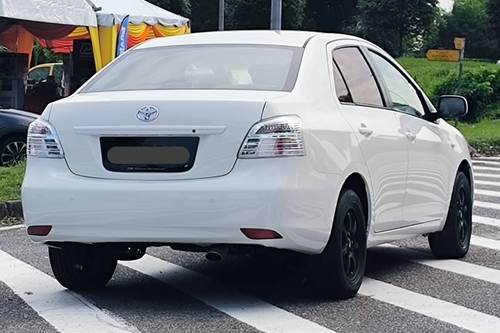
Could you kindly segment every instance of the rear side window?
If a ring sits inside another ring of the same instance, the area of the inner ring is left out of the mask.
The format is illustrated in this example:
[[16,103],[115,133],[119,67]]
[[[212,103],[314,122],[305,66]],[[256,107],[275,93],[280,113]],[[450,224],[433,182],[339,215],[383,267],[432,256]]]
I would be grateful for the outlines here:
[[338,49],[333,52],[333,58],[344,78],[349,92],[354,103],[358,104],[382,107],[384,106],[383,100],[373,74],[369,66],[361,52],[357,47],[347,47],[345,48]]
[[291,91],[294,87],[303,53],[303,48],[266,45],[191,45],[189,46],[172,46],[140,49],[129,52],[118,59],[89,83],[83,92],[118,91],[139,90],[211,89],[224,90],[252,90]]
[[337,98],[338,98],[340,102],[347,103],[352,103],[353,101],[345,82],[336,64],[334,62],[333,67],[333,71],[335,87]]

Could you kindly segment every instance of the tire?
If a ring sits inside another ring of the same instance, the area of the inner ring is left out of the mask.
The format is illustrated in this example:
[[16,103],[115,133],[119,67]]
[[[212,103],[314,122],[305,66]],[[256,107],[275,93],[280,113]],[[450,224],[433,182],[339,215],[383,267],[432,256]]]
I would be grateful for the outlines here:
[[321,295],[338,299],[347,299],[355,296],[360,288],[364,275],[366,263],[366,249],[367,245],[366,238],[366,219],[361,200],[355,191],[348,189],[342,191],[336,209],[332,231],[329,241],[322,254],[312,257],[311,280],[313,284],[313,288]]
[[117,263],[116,258],[102,253],[97,246],[72,244],[73,245],[65,245],[61,248],[57,248],[49,247],[49,257],[53,273],[61,285],[71,290],[89,290],[103,288],[110,280],[115,270]]
[[428,239],[430,247],[433,253],[437,258],[448,259],[456,259],[464,257],[469,250],[472,231],[472,199],[470,183],[463,172],[458,172],[455,183],[444,229],[440,232],[434,233],[429,235]]
[[9,137],[0,141],[0,166],[12,166],[26,159],[26,138],[18,136],[13,137]]

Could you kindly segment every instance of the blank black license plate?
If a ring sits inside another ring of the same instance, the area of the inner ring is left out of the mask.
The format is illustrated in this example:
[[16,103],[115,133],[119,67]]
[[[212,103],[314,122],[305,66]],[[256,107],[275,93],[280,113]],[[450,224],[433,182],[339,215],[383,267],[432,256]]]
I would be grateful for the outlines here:
[[109,171],[122,172],[185,172],[191,169],[194,163],[199,142],[199,137],[102,137],[100,140],[103,163],[104,167]]

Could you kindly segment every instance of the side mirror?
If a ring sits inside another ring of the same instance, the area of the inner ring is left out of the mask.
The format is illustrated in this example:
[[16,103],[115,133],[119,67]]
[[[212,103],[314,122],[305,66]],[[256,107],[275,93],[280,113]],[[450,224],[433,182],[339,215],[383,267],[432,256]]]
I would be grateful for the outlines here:
[[467,114],[468,110],[468,103],[465,97],[459,96],[449,95],[445,95],[440,97],[438,105],[438,112],[440,117],[444,119],[459,119],[463,117]]

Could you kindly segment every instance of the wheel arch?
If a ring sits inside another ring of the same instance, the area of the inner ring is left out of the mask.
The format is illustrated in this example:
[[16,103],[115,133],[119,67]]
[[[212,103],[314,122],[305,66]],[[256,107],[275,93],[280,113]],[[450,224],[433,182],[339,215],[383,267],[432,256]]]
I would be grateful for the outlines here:
[[368,187],[368,183],[364,177],[358,172],[354,172],[349,175],[346,179],[342,187],[341,191],[345,189],[350,189],[356,192],[362,202],[364,214],[366,219],[366,230],[368,231],[370,227],[371,216],[370,212],[371,208],[370,192]]
[[457,170],[456,174],[457,176],[458,172],[463,172],[467,178],[470,184],[472,197],[474,196],[474,180],[473,175],[472,168],[469,161],[464,159],[459,165],[458,169]]

